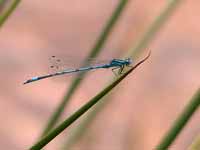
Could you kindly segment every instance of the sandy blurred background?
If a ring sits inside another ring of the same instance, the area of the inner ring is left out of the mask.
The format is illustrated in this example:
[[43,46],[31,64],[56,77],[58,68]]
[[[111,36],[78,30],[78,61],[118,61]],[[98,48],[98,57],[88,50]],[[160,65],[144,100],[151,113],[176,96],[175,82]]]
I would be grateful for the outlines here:
[[[0,44],[1,50],[0,69],[1,67],[0,84],[0,116],[1,120],[0,133],[0,148],[6,150],[20,150],[29,148],[37,139],[45,126],[48,119],[53,111],[59,103],[65,92],[68,88],[73,75],[49,79],[27,85],[21,84],[28,78],[37,75],[48,73],[49,61],[49,57],[53,55],[80,60],[86,56],[119,1],[115,0],[104,0],[66,1],[62,0],[58,2],[46,0],[41,1],[37,0],[31,0],[27,1],[22,1],[14,13],[7,21],[1,29]],[[112,100],[97,117],[90,127],[86,135],[74,146],[73,150],[120,150],[124,149],[129,150],[149,150],[154,148],[194,93],[198,88],[200,84],[200,41],[200,23],[199,19],[200,9],[200,1],[196,0],[185,0],[171,17],[147,49],[151,49],[152,53],[151,57],[145,64],[124,80],[114,92],[116,92]],[[135,44],[146,30],[153,20],[166,5],[166,1],[142,1],[136,0],[130,2],[114,29],[112,34],[104,47],[100,57],[108,57],[119,56],[124,53]],[[111,71],[107,70],[99,70],[90,73],[71,100],[70,105],[63,118],[65,118],[75,111],[89,99],[97,94],[113,75]],[[198,116],[200,112],[197,112],[175,142],[171,148],[173,150],[182,150],[187,148],[195,137],[200,133],[200,128],[199,124],[200,120]],[[60,135],[45,148],[51,150],[60,149],[73,125],[65,133]],[[109,112],[112,116],[107,116]]]

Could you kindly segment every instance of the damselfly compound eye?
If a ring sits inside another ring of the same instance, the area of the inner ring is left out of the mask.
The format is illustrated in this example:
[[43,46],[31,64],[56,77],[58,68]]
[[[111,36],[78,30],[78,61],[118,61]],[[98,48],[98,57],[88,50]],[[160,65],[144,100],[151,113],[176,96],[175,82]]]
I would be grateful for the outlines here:
[[[35,81],[36,81],[47,78],[56,76],[61,75],[77,72],[86,71],[97,69],[103,68],[107,68],[120,69],[120,74],[121,74],[124,67],[125,66],[129,66],[127,65],[131,64],[132,60],[129,58],[125,59],[114,59],[110,61],[107,63],[100,64],[96,65],[91,65],[83,67],[78,68],[68,69],[65,68],[61,70],[57,71],[54,73],[49,74],[45,75],[32,78],[26,81],[25,84],[28,83]],[[56,58],[56,56],[51,56],[53,62],[54,60],[55,64],[50,66],[50,68],[55,69],[59,69],[59,65],[61,62],[61,60]]]

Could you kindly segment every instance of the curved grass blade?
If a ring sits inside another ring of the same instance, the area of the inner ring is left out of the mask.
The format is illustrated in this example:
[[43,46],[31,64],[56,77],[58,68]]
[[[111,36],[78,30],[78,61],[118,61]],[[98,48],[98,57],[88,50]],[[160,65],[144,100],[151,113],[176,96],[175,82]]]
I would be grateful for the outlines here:
[[13,0],[13,1],[10,5],[8,9],[4,12],[2,12],[4,13],[0,15],[0,27],[1,27],[12,13],[16,8],[18,5],[20,1],[21,0]]
[[[183,2],[183,0],[170,0],[167,5],[162,11],[155,19],[151,24],[147,30],[143,35],[139,41],[137,42],[135,46],[133,46],[125,56],[126,57],[138,57],[153,39],[161,28],[175,11],[176,9],[180,4],[180,2]],[[66,144],[64,144],[64,149],[69,149],[74,143],[80,139],[82,135],[86,132],[87,126],[93,121],[95,117],[101,110],[108,102],[111,99],[106,97],[106,100],[102,101],[102,102],[99,106],[99,103],[96,108],[90,112],[89,113],[87,117],[82,121],[78,127],[76,127],[70,136],[68,140],[67,138]],[[84,130],[80,130],[83,129],[84,127]]]
[[5,7],[5,5],[7,1],[5,0],[0,0],[0,14],[1,14]]
[[[121,0],[108,21],[108,22],[105,27],[101,33],[99,38],[98,38],[96,43],[92,49],[90,53],[86,59],[87,60],[83,62],[83,65],[87,65],[88,63],[88,58],[95,58],[100,52],[112,30],[112,29],[121,15],[125,7],[128,2],[128,0]],[[63,99],[56,109],[55,111],[50,118],[48,122],[46,127],[43,132],[42,135],[43,136],[49,132],[55,125],[58,121],[64,111],[65,108],[70,99],[82,81],[84,77],[86,74],[86,72],[82,72],[81,74],[80,72],[77,76],[72,82],[70,86]]]
[[194,96],[192,98],[189,102],[185,107],[183,111],[178,117],[177,119],[169,130],[163,138],[156,148],[156,150],[167,150],[169,147],[174,141],[178,135],[182,130],[191,118],[196,110],[197,110],[200,105],[200,89],[198,89]]
[[93,106],[98,102],[100,101],[102,97],[103,97],[107,94],[117,85],[126,77],[141,64],[147,60],[149,58],[150,54],[150,52],[144,59],[139,62],[134,66],[122,75],[116,80],[109,85],[93,98],[88,102],[84,105],[77,111],[73,114],[67,119],[64,121],[57,127],[51,131],[38,142],[29,149],[32,150],[39,150],[49,143],[52,140],[58,135],[65,129],[69,126],[86,112]]
[[200,148],[200,135],[198,135],[194,140],[190,146],[189,146],[188,150],[199,150]]
[[131,57],[135,57],[139,55],[140,52],[141,54],[143,49],[144,50],[153,39],[161,28],[166,22],[169,18],[174,12],[179,5],[180,7],[181,2],[185,1],[183,0],[171,0],[166,2],[168,3],[167,5],[155,19],[151,24],[147,30],[141,38],[137,44],[130,49],[126,55],[126,56]]

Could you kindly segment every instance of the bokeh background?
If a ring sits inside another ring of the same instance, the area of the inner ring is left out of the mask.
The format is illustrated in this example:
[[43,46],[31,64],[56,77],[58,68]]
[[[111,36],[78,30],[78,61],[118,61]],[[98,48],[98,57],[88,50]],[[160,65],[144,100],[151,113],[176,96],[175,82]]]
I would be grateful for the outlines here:
[[[119,0],[103,0],[67,1],[61,0],[58,2],[47,0],[31,0],[27,1],[22,1],[14,12],[1,29],[0,44],[1,50],[0,69],[1,67],[0,80],[0,116],[1,120],[0,131],[0,141],[1,149],[12,150],[20,150],[29,148],[36,140],[40,135],[52,113],[63,97],[71,82],[73,75],[58,77],[37,82],[31,84],[23,85],[23,82],[30,77],[47,73],[49,72],[49,58],[53,55],[59,56],[66,60],[80,61],[87,55],[117,4]],[[149,60],[133,73],[124,80],[113,92],[112,100],[102,110],[91,124],[85,135],[73,146],[72,150],[123,150],[121,149],[132,150],[136,149],[142,150],[153,149],[158,143],[173,122],[198,88],[200,84],[200,27],[199,15],[200,13],[200,1],[196,0],[185,0],[179,6],[148,47],[146,52],[139,56],[141,58],[151,49],[152,54]],[[120,57],[133,47],[148,28],[151,23],[161,11],[167,5],[167,1],[142,1],[137,0],[130,1],[104,47],[100,57],[107,58]],[[90,72],[71,100],[63,117],[66,118],[75,111],[87,101],[98,93],[108,82],[110,78],[114,76],[110,70],[97,70],[99,71]],[[197,112],[172,146],[171,150],[181,150],[186,149],[200,132],[199,121],[200,123],[199,112]],[[65,142],[71,130],[79,122],[77,122],[57,137],[49,144],[45,148],[51,150],[60,149]]]

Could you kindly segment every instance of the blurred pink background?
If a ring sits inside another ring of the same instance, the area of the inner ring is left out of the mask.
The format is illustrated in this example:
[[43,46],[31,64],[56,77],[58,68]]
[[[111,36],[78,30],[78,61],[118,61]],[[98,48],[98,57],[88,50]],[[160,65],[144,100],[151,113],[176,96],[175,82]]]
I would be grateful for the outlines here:
[[[59,55],[67,59],[68,57],[79,60],[84,58],[92,47],[101,30],[110,16],[119,1],[113,0],[109,1],[105,0],[66,1],[62,0],[58,2],[45,0],[41,1],[37,0],[31,0],[27,1],[22,1],[14,13],[7,21],[1,29],[0,43],[1,51],[1,56],[0,65],[1,69],[0,80],[1,84],[0,105],[0,116],[1,120],[0,133],[0,141],[1,149],[12,150],[18,150],[27,149],[34,143],[41,133],[49,117],[61,100],[65,92],[68,88],[71,82],[73,75],[48,79],[30,84],[26,85],[21,84],[30,77],[47,73],[49,64],[48,60],[51,55]],[[86,135],[74,146],[73,150],[87,149],[96,150],[120,150],[124,149],[137,150],[142,150],[153,149],[158,143],[195,92],[199,88],[200,82],[200,27],[199,15],[200,13],[200,1],[194,0],[189,1],[184,1],[177,9],[147,49],[153,51],[150,59],[121,83],[115,90],[115,94],[112,101],[107,105],[92,124]],[[135,1],[130,1],[123,14],[114,29],[112,34],[104,47],[100,57],[108,57],[119,56],[124,53],[135,44],[146,30],[152,21],[167,4],[167,1],[162,1],[144,2],[137,0]],[[113,75],[110,70],[99,70],[90,73],[71,100],[68,109],[65,113],[63,119],[68,117],[88,100],[97,94],[106,84]],[[181,150],[186,149],[200,132],[199,120],[199,112],[197,112],[190,121],[170,149],[177,150]],[[67,134],[61,134],[44,148],[51,150],[60,149],[73,125],[64,132]]]

